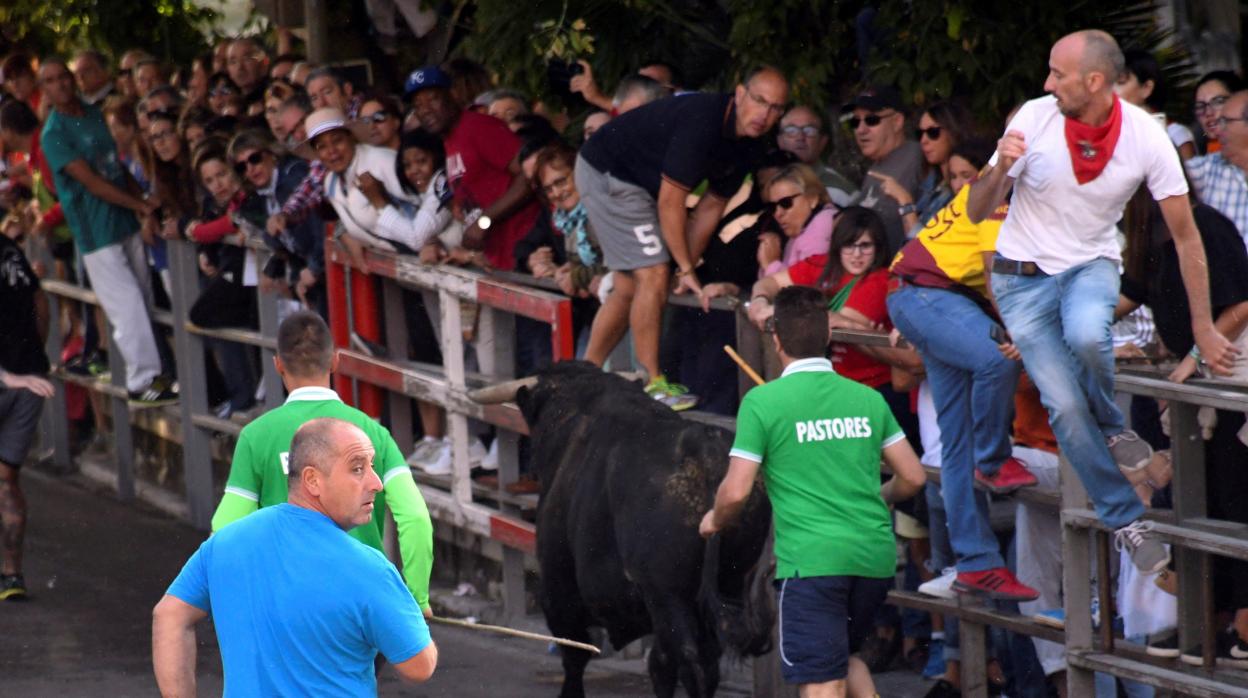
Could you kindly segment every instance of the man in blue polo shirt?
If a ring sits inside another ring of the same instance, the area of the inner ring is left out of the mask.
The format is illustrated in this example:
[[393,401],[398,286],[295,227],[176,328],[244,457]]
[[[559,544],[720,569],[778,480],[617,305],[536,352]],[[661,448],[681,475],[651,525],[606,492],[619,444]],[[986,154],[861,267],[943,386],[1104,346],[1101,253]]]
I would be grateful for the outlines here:
[[375,448],[360,428],[339,419],[317,418],[296,431],[289,452],[289,502],[263,509],[221,530],[200,546],[153,612],[153,665],[162,695],[195,696],[195,623],[212,614],[224,665],[225,696],[268,695],[349,696],[376,695],[375,659],[379,652],[407,681],[427,681],[436,667],[437,653],[420,609],[395,568],[383,554],[346,535],[347,530],[372,520],[375,494],[383,487],[372,465]]
[[[702,293],[695,269],[727,202],[764,152],[761,137],[770,131],[785,110],[789,90],[786,79],[776,68],[764,67],[751,71],[733,93],[684,95],[652,102],[609,121],[582,147],[575,170],[577,188],[614,279],[612,292],[594,319],[586,359],[601,366],[628,328],[632,330],[636,358],[652,379],[646,391],[674,409],[687,409],[695,403],[682,387],[668,383],[659,368],[659,338],[662,313],[669,288],[669,261],[676,264],[677,292]],[[705,180],[710,186],[690,216],[686,207],[687,195]]]

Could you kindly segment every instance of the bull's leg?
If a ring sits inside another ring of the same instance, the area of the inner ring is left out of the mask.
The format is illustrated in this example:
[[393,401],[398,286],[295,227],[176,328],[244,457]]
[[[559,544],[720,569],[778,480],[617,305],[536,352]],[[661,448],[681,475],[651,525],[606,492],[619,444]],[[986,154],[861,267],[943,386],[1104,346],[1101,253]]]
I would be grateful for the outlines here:
[[[586,643],[594,644],[588,631],[589,616],[582,602],[574,580],[560,580],[556,574],[543,579],[542,607],[551,633],[555,636]],[[584,698],[583,678],[585,668],[591,657],[588,651],[560,646],[564,677],[560,698]]]
[[[650,664],[650,671],[656,694],[661,698],[673,695],[677,677],[691,698],[713,697],[718,681],[718,645],[703,650],[702,642],[715,642],[712,638],[701,639],[700,626],[695,610],[684,601],[667,592],[666,598],[659,594],[647,595],[653,600],[649,602],[655,635]],[[707,665],[713,666],[713,670],[708,674]]]

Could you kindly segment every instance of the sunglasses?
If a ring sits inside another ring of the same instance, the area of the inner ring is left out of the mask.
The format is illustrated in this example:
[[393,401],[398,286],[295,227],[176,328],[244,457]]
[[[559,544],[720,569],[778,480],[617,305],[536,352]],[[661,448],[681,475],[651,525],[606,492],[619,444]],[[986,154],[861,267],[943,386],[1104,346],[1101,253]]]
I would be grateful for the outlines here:
[[796,199],[801,194],[794,194],[778,199],[770,204],[774,207],[777,207],[786,211],[792,208]]
[[788,137],[795,137],[802,135],[808,138],[813,138],[817,136],[821,133],[820,127],[812,125],[801,126],[793,125],[788,125],[780,129],[781,134]]
[[390,118],[390,115],[384,111],[379,111],[366,116],[359,117],[359,122],[367,124],[378,124],[383,122]]
[[234,167],[235,171],[240,175],[244,175],[250,166],[259,166],[264,160],[264,151],[256,151],[246,158],[235,162]]
[[893,114],[870,114],[863,118],[860,118],[856,116],[850,117],[847,121],[852,130],[856,130],[861,123],[865,123],[869,127],[873,128],[881,124],[884,119]]
[[924,129],[925,128],[915,128],[916,139],[920,140],[925,136],[930,140],[934,141],[939,139],[942,132],[942,127],[938,126],[935,126]]

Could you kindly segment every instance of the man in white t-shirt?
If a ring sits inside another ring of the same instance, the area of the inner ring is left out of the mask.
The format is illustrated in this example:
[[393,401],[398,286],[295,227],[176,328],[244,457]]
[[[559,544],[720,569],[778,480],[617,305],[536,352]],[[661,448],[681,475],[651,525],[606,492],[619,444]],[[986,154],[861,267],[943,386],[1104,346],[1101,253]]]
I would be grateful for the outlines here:
[[1146,466],[1152,451],[1134,432],[1124,429],[1124,417],[1114,402],[1114,367],[1109,328],[1118,296],[1120,252],[1115,229],[1127,202],[1143,183],[1159,205],[1177,248],[1192,312],[1193,333],[1202,356],[1216,373],[1229,373],[1236,351],[1212,324],[1204,250],[1191,213],[1186,184],[1178,157],[1163,127],[1146,112],[1117,98],[1112,87],[1124,68],[1124,56],[1112,37],[1102,31],[1084,30],[1061,38],[1051,50],[1045,97],[1027,102],[1009,124],[988,172],[971,189],[967,212],[973,222],[985,219],[1013,187],[1010,211],[1000,230],[991,285],[1002,317],[1029,373],[1039,389],[1060,448],[1079,475],[1102,521],[1116,530],[1116,538],[1144,573],[1160,572],[1170,560],[1167,548],[1147,534],[1151,526],[1140,519],[1145,509],[1122,472]]

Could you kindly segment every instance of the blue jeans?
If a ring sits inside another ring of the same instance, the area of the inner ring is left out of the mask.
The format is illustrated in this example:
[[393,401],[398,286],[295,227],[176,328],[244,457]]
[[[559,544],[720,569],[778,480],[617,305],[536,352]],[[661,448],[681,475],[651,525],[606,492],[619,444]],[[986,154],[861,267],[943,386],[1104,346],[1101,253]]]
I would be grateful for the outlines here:
[[973,485],[975,469],[991,476],[1012,453],[1009,436],[1014,393],[1019,372],[1019,364],[1002,356],[989,332],[996,323],[972,300],[954,291],[905,285],[887,298],[892,322],[922,355],[936,408],[942,447],[941,484],[951,543],[959,572],[981,571],[1004,566],[998,542],[990,526],[986,497],[976,497]]
[[994,274],[991,282],[1001,314],[1012,337],[1021,353],[1026,370],[1039,390],[1060,449],[1080,478],[1102,522],[1117,529],[1141,517],[1145,509],[1109,453],[1106,439],[1124,431],[1124,417],[1114,401],[1114,368],[1110,327],[1119,292],[1119,276],[1116,263],[1102,257],[1053,275]]
[[[1097,672],[1094,679],[1095,698],[1116,698],[1119,694],[1117,689],[1119,682],[1127,698],[1153,698],[1155,694],[1155,688],[1149,685],[1125,679],[1116,679],[1113,675]],[[1147,643],[1146,636],[1129,636],[1125,641],[1142,645]]]

